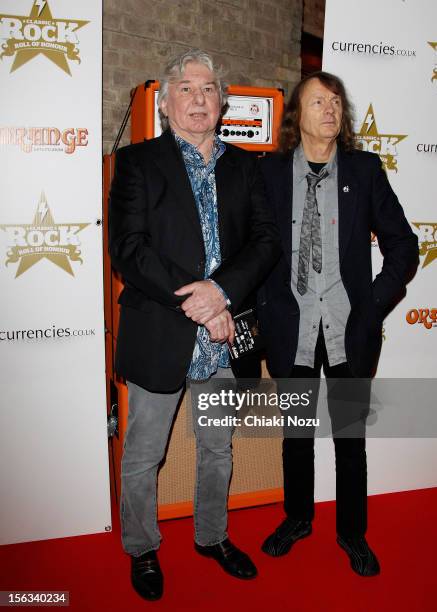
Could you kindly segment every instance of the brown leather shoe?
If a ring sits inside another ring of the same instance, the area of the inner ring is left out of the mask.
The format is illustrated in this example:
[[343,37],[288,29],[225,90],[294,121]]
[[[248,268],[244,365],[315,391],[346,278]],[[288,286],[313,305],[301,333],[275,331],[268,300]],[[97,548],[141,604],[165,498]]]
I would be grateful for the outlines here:
[[209,546],[201,546],[195,543],[195,550],[201,555],[215,559],[227,573],[234,577],[242,579],[251,579],[257,577],[257,569],[247,554],[243,552],[233,545],[228,538],[222,542]]
[[142,598],[151,601],[160,599],[163,593],[163,575],[158,560],[156,551],[153,550],[136,557],[131,556],[131,581],[134,589]]

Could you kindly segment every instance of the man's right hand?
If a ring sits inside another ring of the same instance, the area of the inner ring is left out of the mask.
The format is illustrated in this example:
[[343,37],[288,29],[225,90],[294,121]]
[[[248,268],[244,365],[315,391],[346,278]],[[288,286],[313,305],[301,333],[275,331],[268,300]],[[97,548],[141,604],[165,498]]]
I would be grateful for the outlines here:
[[226,342],[233,343],[235,334],[235,325],[231,315],[228,310],[223,310],[220,314],[215,317],[204,324],[210,335],[211,342]]

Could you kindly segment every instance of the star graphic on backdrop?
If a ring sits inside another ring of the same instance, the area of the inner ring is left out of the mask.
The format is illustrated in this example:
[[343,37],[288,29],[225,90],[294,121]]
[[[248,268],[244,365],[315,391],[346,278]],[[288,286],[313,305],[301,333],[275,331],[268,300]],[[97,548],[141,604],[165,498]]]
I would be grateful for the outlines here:
[[[435,66],[433,72],[433,76],[431,77],[431,81],[437,80],[437,66]],[[434,50],[437,54],[437,42],[428,42],[428,43]]]
[[379,133],[376,123],[375,116],[372,104],[370,104],[359,132],[355,136],[357,141],[357,145],[362,147],[363,140],[372,144],[371,151],[379,154],[384,166],[388,170],[395,170],[397,173],[397,162],[396,158],[397,152],[395,146],[408,136],[404,135],[394,134],[385,134]]
[[[0,228],[9,233],[13,240],[6,264],[19,262],[15,277],[20,276],[41,260],[46,258],[69,274],[74,276],[70,261],[82,261],[77,246],[81,243],[74,237],[90,223],[68,223],[56,224],[44,193],[42,191],[32,223],[19,225],[18,224],[0,225]],[[28,238],[31,233],[43,236],[43,244],[36,245]]]
[[421,267],[424,268],[437,258],[437,223],[427,222],[413,222],[413,225],[420,231],[419,241],[420,245],[419,254],[422,256],[426,256]]
[[[75,32],[86,25],[90,21],[65,19],[54,19],[47,0],[35,0],[29,16],[7,15],[0,15],[1,22],[5,18],[18,20],[27,26],[34,24],[33,32],[41,26],[49,29],[51,35],[47,35],[48,39],[33,40],[35,46],[16,47],[15,43],[22,44],[22,38],[18,39],[11,38],[2,45],[4,50],[0,57],[15,55],[11,69],[11,73],[41,54],[42,54],[71,76],[71,73],[67,59],[80,62],[77,47],[78,39]],[[53,34],[54,30],[58,34],[60,27],[63,31],[65,40],[59,41]]]

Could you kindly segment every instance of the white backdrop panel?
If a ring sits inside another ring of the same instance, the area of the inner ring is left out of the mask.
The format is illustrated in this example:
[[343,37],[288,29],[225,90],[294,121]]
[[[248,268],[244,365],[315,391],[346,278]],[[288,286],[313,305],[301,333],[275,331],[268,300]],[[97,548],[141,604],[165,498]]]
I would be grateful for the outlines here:
[[[106,421],[102,260],[101,128],[102,0],[48,0],[0,0],[0,43],[13,50],[0,59],[2,106],[0,125],[0,165],[8,171],[2,174],[0,216],[0,278],[2,293],[0,328],[1,390],[0,426],[5,438],[0,451],[0,480],[3,491],[0,524],[0,544],[100,532],[111,526]],[[16,46],[30,43],[30,48]]]
[[[387,175],[404,208],[407,218],[418,235],[421,249],[428,248],[430,255],[421,255],[418,273],[409,285],[407,296],[387,318],[384,323],[385,338],[377,377],[435,377],[437,373],[436,357],[437,325],[428,317],[429,330],[423,323],[407,323],[407,313],[413,309],[435,309],[437,305],[436,273],[437,269],[437,244],[429,237],[437,231],[437,186],[435,179],[437,168],[437,123],[434,118],[437,105],[437,79],[432,80],[437,63],[437,52],[430,43],[437,42],[437,3],[433,0],[347,0],[326,0],[323,69],[338,75],[343,79],[355,107],[356,132],[360,133],[363,127],[380,142],[381,153],[388,152],[394,156],[395,168],[387,168]],[[421,439],[375,440],[368,440],[369,492],[374,493],[437,486],[437,447],[435,439]],[[333,455],[331,445],[325,441],[318,441],[320,473],[315,493],[318,499],[331,499],[335,497]],[[375,275],[380,269],[382,258],[376,245],[372,251]],[[373,111],[373,128],[370,121],[365,125],[371,103]],[[417,228],[413,223],[424,224]]]

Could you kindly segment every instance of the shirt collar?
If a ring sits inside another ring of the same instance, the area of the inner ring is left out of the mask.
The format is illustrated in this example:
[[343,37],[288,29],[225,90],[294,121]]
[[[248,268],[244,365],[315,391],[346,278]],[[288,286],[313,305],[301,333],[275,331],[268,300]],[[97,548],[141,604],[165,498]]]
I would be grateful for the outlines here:
[[[295,150],[293,160],[293,181],[300,182],[305,179],[308,173],[312,172],[304,153],[302,144],[301,142]],[[332,178],[335,174],[337,167],[337,147],[336,147],[325,167],[328,173],[328,178]]]
[[[191,165],[205,167],[205,161],[202,155],[196,146],[188,142],[172,130],[172,133],[181,151],[185,163]],[[221,140],[216,134],[215,136],[213,145],[211,158],[206,166],[207,168],[214,167],[217,160],[224,152],[226,148],[225,144]]]

